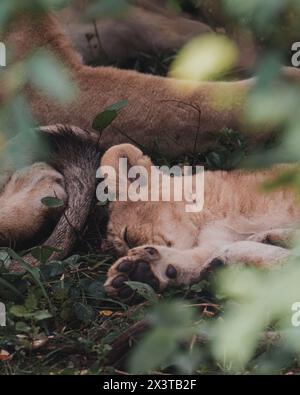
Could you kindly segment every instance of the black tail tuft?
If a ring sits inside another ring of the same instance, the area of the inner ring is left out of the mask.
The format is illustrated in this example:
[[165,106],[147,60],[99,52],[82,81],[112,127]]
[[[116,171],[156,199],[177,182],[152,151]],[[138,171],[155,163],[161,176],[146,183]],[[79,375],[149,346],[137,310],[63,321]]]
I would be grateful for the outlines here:
[[74,126],[57,126],[41,128],[37,130],[48,146],[49,153],[47,162],[64,176],[66,188],[68,196],[68,205],[63,215],[60,219],[51,235],[45,243],[62,251],[53,258],[56,259],[61,259],[69,254],[76,241],[80,236],[85,225],[95,196],[96,186],[96,171],[100,164],[100,158],[101,154],[98,145],[97,136],[75,127]]

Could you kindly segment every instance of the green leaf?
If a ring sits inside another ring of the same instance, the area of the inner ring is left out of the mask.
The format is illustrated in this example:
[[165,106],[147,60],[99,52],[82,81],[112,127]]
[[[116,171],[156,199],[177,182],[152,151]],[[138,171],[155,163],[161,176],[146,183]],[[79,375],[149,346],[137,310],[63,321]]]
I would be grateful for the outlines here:
[[174,11],[179,13],[179,12],[183,11],[182,10],[181,6],[178,0],[168,0],[167,3],[167,7],[168,7]]
[[94,316],[94,312],[91,306],[83,304],[84,303],[78,302],[73,305],[73,310],[77,318],[81,321],[88,323],[92,320]]
[[50,263],[42,266],[40,268],[42,275],[45,280],[49,280],[62,275],[64,273],[65,267],[64,263],[63,263],[59,261],[51,261]]
[[45,288],[40,279],[40,272],[38,268],[31,267],[31,266],[16,253],[12,250],[12,249],[8,248],[3,249],[9,254],[11,258],[17,261],[23,269],[27,271],[32,277],[34,281],[40,288],[45,298],[46,298],[51,309],[53,309],[53,307],[50,299]]
[[113,104],[105,109],[105,111],[118,111],[122,109],[128,105],[128,101],[129,100],[125,99],[123,100],[122,100],[118,102]]
[[23,298],[23,296],[16,287],[9,283],[9,282],[2,278],[0,278],[0,286],[3,287],[7,288],[8,289],[14,293],[17,297],[22,298]]
[[141,296],[147,300],[153,303],[157,303],[158,301],[158,296],[150,285],[144,283],[132,281],[125,282],[129,287],[135,291]]
[[80,255],[76,254],[74,255],[73,255],[65,259],[63,262],[65,264],[73,267],[76,266],[78,267],[80,265],[81,257]]
[[31,311],[35,310],[37,307],[37,300],[34,294],[32,293],[30,293],[27,297],[25,301],[25,305],[28,310]]
[[33,318],[37,321],[41,321],[47,319],[52,318],[52,314],[47,310],[40,310],[38,311],[33,314]]
[[124,99],[109,106],[102,112],[97,115],[94,120],[92,126],[94,130],[101,132],[107,128],[116,118],[118,114],[118,110],[119,111],[128,105],[128,100]]
[[24,318],[24,317],[28,317],[30,314],[26,308],[27,307],[19,305],[15,305],[11,307],[9,311],[11,314],[17,317]]
[[23,332],[28,333],[32,330],[31,329],[25,322],[21,322],[19,321],[15,324],[15,328],[17,332]]
[[60,199],[53,197],[52,197],[48,196],[50,197],[45,197],[41,199],[42,204],[48,207],[52,208],[56,208],[64,206],[64,202]]
[[55,289],[54,293],[54,297],[56,300],[63,301],[67,299],[68,295],[68,290],[64,288],[59,288]]
[[43,264],[47,263],[51,256],[56,252],[60,252],[61,250],[54,248],[50,246],[42,245],[44,246],[39,246],[32,249],[31,251],[31,255],[41,263]]
[[203,290],[203,282],[198,282],[200,283],[193,284],[190,289],[191,289],[191,291],[198,293],[202,292]]
[[103,298],[105,294],[105,290],[102,283],[98,281],[95,281],[88,285],[87,293],[89,297],[95,299],[95,300],[99,300]]
[[9,264],[11,261],[9,256],[6,251],[1,251],[0,249],[0,262],[3,262],[5,264]]
[[107,110],[97,115],[93,122],[92,127],[95,130],[99,132],[101,132],[103,131],[116,119],[117,115],[117,111],[113,110]]

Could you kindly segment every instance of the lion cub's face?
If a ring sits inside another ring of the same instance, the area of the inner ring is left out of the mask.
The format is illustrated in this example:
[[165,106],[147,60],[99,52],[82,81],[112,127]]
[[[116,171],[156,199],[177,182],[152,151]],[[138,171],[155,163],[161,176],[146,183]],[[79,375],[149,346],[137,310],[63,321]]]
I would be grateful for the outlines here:
[[[109,222],[107,228],[107,232],[106,239],[102,247],[105,250],[113,249],[118,255],[125,255],[129,249],[146,244],[150,244],[163,245],[182,249],[194,247],[196,240],[196,236],[190,215],[186,215],[184,208],[185,202],[155,201],[114,201],[109,203]],[[120,158],[126,158],[130,167],[133,166],[142,166],[149,169],[152,164],[151,160],[135,147],[129,144],[123,144],[110,148],[104,155],[101,162],[102,169],[107,176],[105,181],[110,188],[116,185],[116,177],[110,175],[107,169],[115,168],[115,173],[119,175],[119,163]],[[127,189],[132,179],[128,178],[126,183]]]
[[109,220],[107,228],[107,238],[103,245],[104,249],[111,249],[120,256],[126,255],[129,249],[139,246],[150,244],[159,245],[181,249],[188,249],[194,247],[197,242],[197,233],[192,222],[190,216],[182,215],[182,208],[178,205],[167,202],[111,202],[109,209]]
[[109,209],[109,220],[107,228],[106,242],[106,247],[111,248],[119,255],[124,255],[130,249],[140,245],[154,243],[154,236],[156,227],[155,214],[157,208],[154,204],[142,202],[111,202]]

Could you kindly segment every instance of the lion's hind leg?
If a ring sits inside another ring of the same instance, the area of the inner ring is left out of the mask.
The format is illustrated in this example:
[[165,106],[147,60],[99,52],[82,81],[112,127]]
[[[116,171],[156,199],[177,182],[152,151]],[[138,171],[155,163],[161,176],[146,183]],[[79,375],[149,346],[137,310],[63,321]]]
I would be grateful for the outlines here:
[[[45,163],[36,163],[31,166],[15,171],[8,181],[0,197],[0,246],[14,245],[29,241],[37,236],[48,222],[57,220],[61,214],[67,200],[64,183],[64,179],[61,174]],[[51,207],[42,203],[42,199],[46,197],[53,197],[62,201],[64,205],[53,205],[56,207]]]

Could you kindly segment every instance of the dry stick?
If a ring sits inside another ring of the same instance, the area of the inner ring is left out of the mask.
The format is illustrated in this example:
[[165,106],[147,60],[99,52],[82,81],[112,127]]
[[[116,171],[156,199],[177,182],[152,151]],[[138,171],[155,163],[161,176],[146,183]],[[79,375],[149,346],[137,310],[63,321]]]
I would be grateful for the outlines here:
[[143,319],[132,325],[122,334],[118,337],[110,344],[112,350],[107,354],[106,365],[112,365],[120,360],[126,353],[130,347],[129,344],[130,340],[142,334],[152,326],[149,323],[146,319]]
[[[119,361],[124,357],[131,347],[130,345],[130,341],[144,334],[148,330],[152,327],[150,323],[146,319],[142,319],[129,327],[127,330],[118,337],[110,344],[112,350],[107,354],[106,365],[113,365]],[[262,333],[258,345],[264,347],[270,345],[274,345],[279,342],[282,338],[282,334],[280,332],[270,331]],[[211,339],[205,334],[200,334],[195,338],[194,343],[201,346],[207,344]]]
[[93,18],[93,21],[92,21],[95,33],[99,47],[99,52],[102,53],[100,52],[101,50],[104,55],[106,59],[105,59],[107,62],[108,58],[106,52],[104,50],[101,40],[97,25],[95,20]]
[[[129,343],[133,339],[143,334],[152,327],[148,320],[143,319],[132,325],[122,334],[118,337],[110,344],[111,350],[107,356],[106,362],[108,365],[112,365],[117,362],[122,358],[123,358],[126,353],[130,347]],[[199,335],[197,338],[197,344],[203,344],[208,341],[206,336]]]
[[113,125],[110,126],[113,128],[119,133],[125,137],[130,141],[141,149],[144,150],[147,148],[143,146],[143,145],[139,143],[134,139],[128,135],[128,134],[117,127]]

